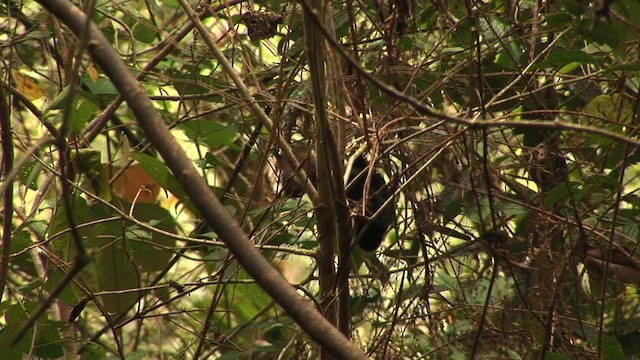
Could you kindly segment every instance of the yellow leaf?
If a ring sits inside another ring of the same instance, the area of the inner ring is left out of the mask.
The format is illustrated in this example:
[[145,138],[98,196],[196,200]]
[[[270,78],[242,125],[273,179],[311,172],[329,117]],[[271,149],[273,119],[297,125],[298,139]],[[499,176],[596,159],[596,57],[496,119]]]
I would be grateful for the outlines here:
[[15,86],[18,91],[27,97],[31,101],[39,99],[45,95],[44,91],[37,85],[35,81],[28,77],[22,75],[16,70],[12,70],[12,79]]
[[[113,187],[116,193],[125,200],[132,202],[135,200],[140,203],[155,203],[160,191],[160,186],[156,183],[150,177],[139,164],[134,164],[127,168],[123,174],[114,182]],[[113,175],[121,169],[116,166],[111,166]]]
[[94,82],[94,84],[96,83],[99,77],[99,74],[96,68],[92,66],[91,65],[88,69],[88,75],[90,79]]

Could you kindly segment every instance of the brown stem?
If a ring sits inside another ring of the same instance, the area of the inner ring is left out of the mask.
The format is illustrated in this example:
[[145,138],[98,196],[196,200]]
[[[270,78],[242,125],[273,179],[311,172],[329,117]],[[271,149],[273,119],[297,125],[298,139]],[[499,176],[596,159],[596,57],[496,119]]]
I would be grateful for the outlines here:
[[[3,220],[2,245],[0,261],[0,300],[1,302],[7,279],[11,240],[12,230],[13,208],[13,182],[9,181],[4,188],[3,195],[4,202],[3,209]],[[0,86],[0,132],[2,143],[2,165],[6,183],[7,175],[11,172],[13,165],[13,156],[14,158],[10,116],[10,110],[6,101],[4,87]]]

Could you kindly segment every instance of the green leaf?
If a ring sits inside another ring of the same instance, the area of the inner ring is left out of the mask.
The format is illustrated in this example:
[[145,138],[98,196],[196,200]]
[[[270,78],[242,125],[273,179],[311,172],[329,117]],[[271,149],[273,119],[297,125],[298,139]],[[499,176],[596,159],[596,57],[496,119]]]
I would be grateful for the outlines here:
[[549,351],[545,353],[545,360],[570,360],[572,359],[554,352]]
[[543,200],[544,206],[548,208],[557,203],[563,202],[568,199],[569,194],[566,182],[556,186],[550,190]]
[[60,333],[66,326],[66,322],[47,320],[38,324],[37,339],[34,349],[35,354],[40,358],[45,359],[56,359],[64,356],[63,340],[60,335]]
[[[246,285],[236,287],[228,290],[233,294],[233,298],[244,299],[240,302],[233,302],[228,304],[229,308],[234,309],[234,315],[238,317],[240,322],[247,321],[253,317],[255,313],[272,302],[272,300],[262,288],[255,284],[244,284]],[[243,271],[241,271],[241,276],[246,277]]]
[[[99,203],[94,203],[90,207],[82,197],[77,196],[72,199],[72,213],[80,240],[94,260],[81,272],[80,277],[90,286],[93,291],[113,291],[130,289],[140,287],[139,278],[140,274],[133,264],[129,253],[125,248],[123,239],[124,221],[99,222],[101,220],[112,216],[113,209]],[[64,230],[68,230],[53,241],[53,245],[58,251],[63,253],[63,258],[68,261],[73,261],[77,250],[71,238],[66,210],[63,205],[58,205],[49,231],[49,235],[54,235]],[[109,312],[120,313],[137,300],[139,295],[135,292],[108,294],[99,298],[103,305]],[[76,303],[77,299],[68,302],[72,305]],[[81,226],[91,222],[92,226]]]
[[637,358],[638,355],[640,355],[640,333],[634,330],[633,332],[626,334],[618,336],[617,339],[621,345],[625,354],[629,358]]
[[11,343],[19,331],[25,324],[29,317],[29,313],[35,309],[36,304],[32,302],[26,302],[22,304],[12,304],[4,313],[5,322],[3,322],[3,326],[0,330],[0,347],[3,351],[0,351],[0,360],[9,360],[25,358],[24,354],[29,353],[32,345],[33,332],[29,331],[23,336],[17,344],[11,346]]
[[83,351],[81,359],[84,360],[105,360],[106,356],[105,358],[106,351],[103,347],[92,343],[88,343]]
[[246,357],[246,353],[241,351],[235,350],[231,350],[229,351],[224,353],[222,356],[218,357],[218,360],[232,360],[244,358]]
[[288,342],[294,334],[292,333],[293,329],[291,324],[274,323],[276,324],[268,324],[264,332],[264,336],[266,340],[273,344],[284,343]]
[[584,107],[583,112],[591,116],[581,116],[580,121],[586,124],[598,126],[615,131],[622,131],[624,125],[631,123],[633,116],[633,107],[631,103],[627,101],[619,94],[612,94],[610,95],[599,95],[594,98]]
[[574,18],[568,14],[564,13],[557,13],[553,14],[550,14],[545,17],[547,24],[550,28],[560,28],[564,29],[568,27],[574,20]]
[[[95,260],[93,265],[97,279],[96,290],[103,291],[113,291],[118,293],[107,294],[99,298],[107,311],[115,313],[118,315],[122,314],[127,308],[138,300],[138,291],[122,292],[123,291],[138,288],[141,286],[139,273],[130,259],[130,255],[125,247],[125,243],[121,237],[112,237],[109,245],[95,251]],[[123,231],[119,229],[113,229],[117,231]]]
[[219,161],[217,157],[213,154],[211,152],[207,152],[202,160],[196,160],[196,165],[201,168],[204,169],[214,169],[219,165]]
[[74,96],[71,106],[71,110],[69,114],[69,128],[76,134],[80,134],[85,125],[93,118],[99,109],[98,105],[91,99],[78,92]]
[[79,149],[71,153],[71,159],[75,172],[81,174],[85,175],[90,185],[92,192],[97,195],[102,199],[108,202],[111,200],[111,189],[107,175],[101,161],[101,152],[93,149]]
[[548,68],[560,65],[566,65],[570,63],[586,64],[595,63],[596,61],[595,57],[591,55],[581,51],[566,51],[560,52],[552,53],[545,59],[532,67],[536,69],[541,69]]
[[595,174],[592,176],[590,176],[588,180],[590,184],[595,185],[597,189],[602,189],[607,190],[612,193],[617,192],[620,187],[618,178],[614,175],[605,175]]
[[[183,95],[206,94],[211,93],[215,90],[228,90],[233,86],[216,76],[210,76],[206,77],[198,76],[195,79],[192,74],[199,73],[199,69],[193,69],[189,64],[184,64],[180,72],[179,72],[174,69],[167,70],[167,75],[173,77],[173,85],[175,89],[179,94]],[[208,101],[217,102],[222,101],[222,96],[219,94],[212,94],[207,99]],[[210,65],[205,64],[201,65],[205,68],[215,69],[216,65],[213,61]],[[175,60],[178,62],[184,62],[184,59],[180,58]]]
[[169,191],[178,198],[183,201],[188,197],[173,175],[164,163],[157,159],[143,153],[131,153],[131,158],[137,161],[144,169],[147,174],[158,184],[163,188]]
[[156,31],[149,25],[144,22],[137,22],[133,27],[133,34],[135,39],[141,42],[149,44],[153,43],[157,36]]
[[[134,351],[126,355],[125,355],[124,359],[127,360],[136,360],[143,359],[147,357],[147,352],[140,350],[136,351]],[[122,358],[114,356],[113,356],[110,356],[102,358],[102,360],[118,360]]]
[[116,96],[120,93],[119,92],[110,80],[106,78],[101,76],[95,82],[88,76],[84,76],[83,83],[87,88],[92,95],[97,96],[105,95]]
[[462,209],[462,200],[459,194],[447,194],[447,196],[442,196],[442,200],[440,204],[441,209],[440,210],[443,216],[443,225],[447,224],[454,219],[461,213]]
[[621,64],[613,65],[603,70],[607,73],[624,71],[627,72],[635,72],[640,71],[640,63],[636,64]]
[[233,146],[233,140],[237,134],[237,127],[230,125],[222,125],[211,121],[203,120],[193,120],[178,126],[178,128],[184,131],[187,137],[197,142],[200,142],[206,145],[213,150],[221,148],[225,146]]
[[44,112],[45,114],[52,110],[64,109],[63,108],[67,97],[72,88],[72,86],[71,85],[67,85],[51,102],[47,107]]
[[35,161],[31,161],[24,165],[20,170],[18,175],[21,183],[22,183],[30,189],[36,191],[34,190],[38,190],[38,183],[37,185],[38,176],[41,172],[42,168],[42,163]]
[[[174,238],[161,234],[153,232],[149,234],[149,230],[143,229],[139,232],[127,232],[125,236],[127,237],[127,245],[130,250],[137,264],[141,266],[143,270],[149,272],[160,271],[166,267],[173,255],[173,252],[167,248],[175,247],[176,241]],[[154,227],[170,233],[177,233],[177,225],[173,216],[168,211],[157,204],[153,204],[137,203],[134,209],[133,214],[136,219],[151,224],[153,222]],[[144,240],[147,242],[140,242],[136,240]]]
[[[69,221],[65,206],[61,203],[57,207],[51,220],[47,231],[48,237],[52,239],[51,243],[53,248],[57,251],[63,254],[63,259],[69,261],[73,259],[76,253],[75,247],[71,240]],[[78,226],[96,219],[90,208],[82,197],[76,196],[71,199],[72,210],[71,208],[71,215],[75,221],[75,225]],[[99,234],[95,230],[87,227],[79,227],[77,231],[81,241],[87,246],[93,245],[95,237]]]
[[12,237],[11,242],[10,253],[13,254],[17,253],[17,252],[25,250],[28,246],[32,245],[31,236],[27,232],[23,230],[19,230],[14,233]]
[[471,237],[454,229],[446,227],[447,226],[434,225],[434,230],[438,231],[444,235],[446,235],[454,238],[459,239],[466,241],[470,241]]
[[611,336],[604,336],[602,344],[602,352],[604,360],[613,360],[624,359],[625,357],[622,347],[619,341],[615,337]]
[[[63,272],[59,271],[54,271],[56,272],[51,272],[41,288],[47,291],[51,291],[62,282],[65,276]],[[68,285],[60,294],[57,299],[71,306],[77,303],[78,299],[71,289]]]
[[147,353],[145,351],[141,350],[136,350],[138,351],[134,351],[125,356],[125,360],[135,360],[144,359],[147,355]]

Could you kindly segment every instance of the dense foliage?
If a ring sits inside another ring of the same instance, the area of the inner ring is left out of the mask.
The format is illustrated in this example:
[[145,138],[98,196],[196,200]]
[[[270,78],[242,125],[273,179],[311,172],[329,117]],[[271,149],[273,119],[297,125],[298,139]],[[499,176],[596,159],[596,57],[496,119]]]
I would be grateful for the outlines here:
[[[220,49],[274,125],[266,125],[190,19],[179,1],[78,2],[118,52],[217,197],[269,261],[318,308],[337,301],[340,291],[326,293],[321,289],[324,266],[317,251],[319,234],[331,233],[315,214],[323,209],[311,196],[294,197],[285,189],[295,169],[275,160],[289,143],[305,170],[314,171],[319,148],[330,147],[346,165],[364,153],[370,164],[368,176],[379,172],[389,185],[383,192],[397,214],[380,248],[371,253],[352,246],[348,286],[349,337],[372,358],[503,359],[599,359],[640,358],[640,228],[640,166],[640,2],[633,0],[576,1],[328,1],[321,18],[304,14],[302,2],[238,1],[192,4]],[[199,211],[148,139],[112,81],[85,51],[90,44],[42,6],[50,1],[6,1],[0,4],[0,23],[3,237],[0,265],[0,358],[118,358],[316,358],[322,350],[238,264],[226,245],[203,222]],[[324,41],[310,51],[304,35],[320,22]],[[322,139],[317,110],[326,107],[331,139]],[[363,204],[348,200],[350,215],[362,221]],[[329,271],[340,276],[339,250]],[[321,73],[309,58],[321,60]],[[295,195],[310,192],[300,185]]]

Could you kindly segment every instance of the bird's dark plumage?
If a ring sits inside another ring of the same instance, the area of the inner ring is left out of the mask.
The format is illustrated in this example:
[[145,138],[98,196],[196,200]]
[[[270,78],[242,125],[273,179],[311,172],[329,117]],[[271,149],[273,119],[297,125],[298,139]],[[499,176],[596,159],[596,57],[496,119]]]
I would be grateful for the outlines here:
[[[384,212],[374,219],[370,219],[382,206],[391,194],[382,175],[374,170],[371,176],[367,200],[365,216],[360,215],[355,217],[354,228],[354,235],[359,239],[358,246],[367,251],[374,251],[379,247],[388,228],[392,225],[395,218],[394,206],[390,205],[386,207]],[[346,194],[348,199],[359,202],[363,201],[363,196],[369,165],[368,161],[364,157],[360,156],[354,160],[349,177],[349,182],[351,186],[347,189]],[[294,171],[284,159],[279,154],[276,158],[279,169],[282,173],[283,189],[283,194],[288,197],[298,197],[304,195],[304,186],[300,184],[294,176]],[[312,184],[317,185],[315,164],[310,161],[306,161],[302,164]]]
[[[379,247],[389,226],[392,224],[395,216],[393,206],[386,206],[385,211],[376,218],[372,220],[368,218],[378,211],[387,200],[388,191],[385,187],[386,184],[382,175],[374,170],[371,177],[367,199],[366,210],[365,216],[359,216],[355,218],[354,231],[354,236],[359,238],[359,246],[364,250],[369,251],[373,251]],[[366,182],[369,163],[361,156],[354,161],[349,177],[349,183],[352,183],[348,189],[346,194],[348,198],[354,201],[362,201]]]

